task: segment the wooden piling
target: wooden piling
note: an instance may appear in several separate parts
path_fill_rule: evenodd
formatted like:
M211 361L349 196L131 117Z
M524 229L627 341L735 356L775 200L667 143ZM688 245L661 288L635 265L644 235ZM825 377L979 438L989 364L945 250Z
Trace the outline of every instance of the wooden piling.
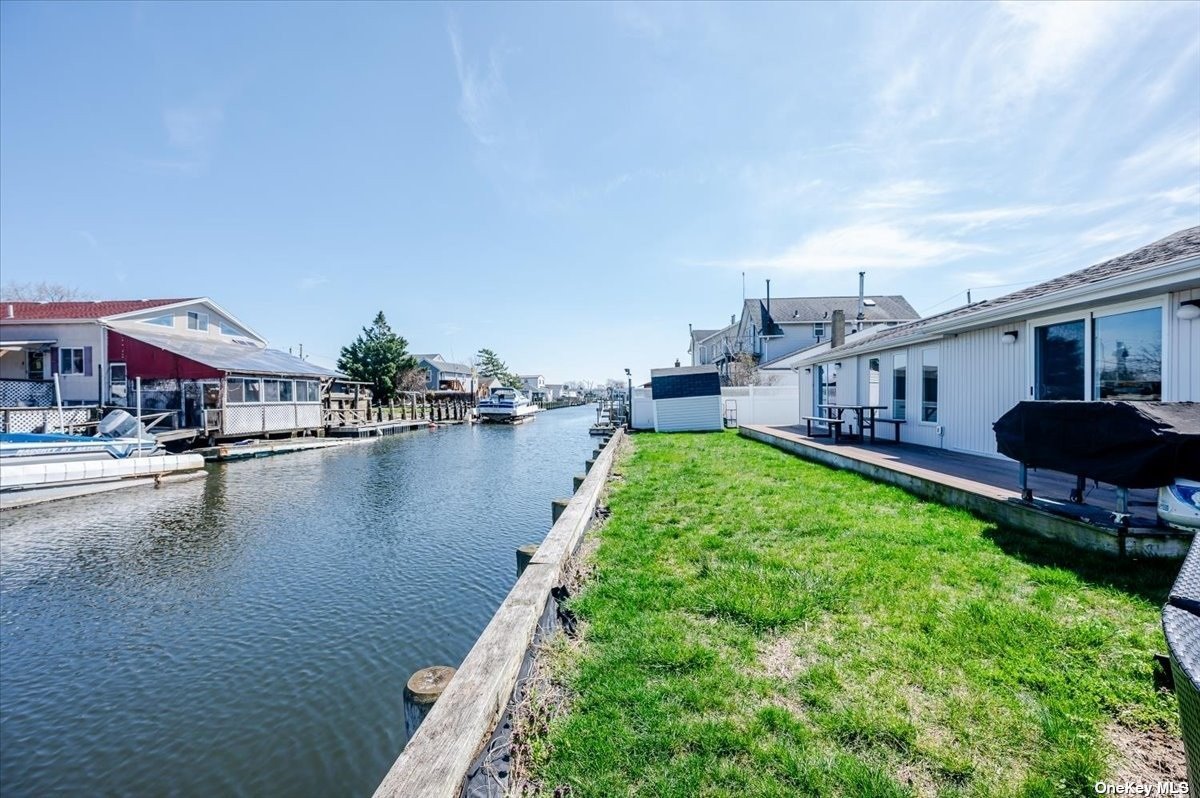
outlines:
M517 571L518 578L522 575L538 549L540 544L527 544L517 547L516 551Z
M552 520L552 524L557 522L562 514L565 510L570 502L570 498L563 499L553 499L551 502Z
M577 475L573 477L573 489L576 493L580 487L586 479L586 475Z
M404 691L404 703L405 725L407 737L411 739L424 719L450 682L457 669L449 666L432 666L417 671L409 678Z
M585 461L585 473L590 472L596 461L595 459L589 459Z

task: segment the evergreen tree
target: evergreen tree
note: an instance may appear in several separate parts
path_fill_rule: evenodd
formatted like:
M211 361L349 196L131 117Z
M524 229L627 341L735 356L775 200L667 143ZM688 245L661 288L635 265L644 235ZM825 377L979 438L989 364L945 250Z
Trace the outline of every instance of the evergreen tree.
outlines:
M392 330L385 317L384 313L380 310L370 327L364 327L361 335L350 345L342 348L337 365L338 369L353 380L371 383L374 397L379 403L388 402L396 396L399 377L403 372L417 367L416 361L407 351L407 341Z
M500 381L502 385L524 391L524 386L519 376L509 370L506 364L492 349L481 348L476 356L478 373L484 377L494 377Z

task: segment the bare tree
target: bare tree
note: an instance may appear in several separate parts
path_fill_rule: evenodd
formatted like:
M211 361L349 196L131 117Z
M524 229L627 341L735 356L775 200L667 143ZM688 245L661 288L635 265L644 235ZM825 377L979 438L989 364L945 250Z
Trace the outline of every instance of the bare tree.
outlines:
M31 282L17 282L11 281L0 287L0 298L9 301L46 301L57 302L82 300L92 298L88 294L77 288L58 283L45 281Z
M396 388L398 392L423 392L428 390L428 373L426 369L418 367L406 370L398 373L396 381Z
M727 376L729 386L751 386L763 384L754 356L746 351L739 354L728 363Z

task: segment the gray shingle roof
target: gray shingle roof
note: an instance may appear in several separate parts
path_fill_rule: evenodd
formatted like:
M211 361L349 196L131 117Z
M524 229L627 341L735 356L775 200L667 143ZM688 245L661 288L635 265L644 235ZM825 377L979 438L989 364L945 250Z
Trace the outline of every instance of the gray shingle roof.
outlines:
M898 342L919 336L932 325L961 319L965 325L972 317L986 312L1129 274L1150 269L1182 258L1200 256L1200 226L1181 230L1153 243L1117 257L990 300L975 303L881 331L867 339L850 343L831 351L839 354L868 347L875 348L882 342Z
M471 370L470 366L466 364L449 362L441 359L433 359L426 356L420 356L418 359L419 363L424 363L436 369L439 373L470 374Z
M719 329L692 329L692 343L694 344L698 343L720 331Z
M770 315L776 323L825 321L832 317L833 312L840 309L845 313L847 321L856 320L858 311L858 296L846 296L771 298ZM873 301L874 305L867 304L864 308L864 320L870 322L911 320L920 318L920 314L913 308L903 296L868 296L864 298Z

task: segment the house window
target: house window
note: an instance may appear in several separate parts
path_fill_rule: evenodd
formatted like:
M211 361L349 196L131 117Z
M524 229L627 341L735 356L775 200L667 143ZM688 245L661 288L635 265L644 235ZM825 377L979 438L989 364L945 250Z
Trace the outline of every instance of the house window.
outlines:
M938 350L934 349L924 349L922 353L922 412L921 421L935 424L938 420Z
M1093 322L1092 350L1093 354L1093 399L1134 400L1160 401L1162 393L1162 309L1157 307L1147 309L1096 317Z
M823 322L813 323L813 336L818 339L825 336L825 328Z
M58 352L59 360L59 373L63 375L83 375L85 372L85 361L84 348L60 348Z
M260 380L256 378L228 378L227 383L227 404L257 404L262 402L262 388Z
M295 401L303 403L314 403L320 401L319 394L319 384L314 381L301 381L297 380L295 384L296 397Z
M147 324L170 327L174 326L174 314L166 314L148 319L143 320L143 323Z
M241 331L230 323L223 319L219 319L218 325L219 330L223 335L234 336L242 334Z
M209 322L209 314L200 312L190 311L187 314L188 326L188 330L207 331Z
M906 416L906 365L907 357L905 353L899 353L894 356L893 369L893 378L892 417L898 420L904 420Z
M1085 376L1084 357L1085 323L1082 319L1035 327L1035 352L1036 398L1042 400L1082 400L1085 396L1084 384Z
M44 379L45 371L45 352L28 352L26 366L28 379L33 380L40 380Z

